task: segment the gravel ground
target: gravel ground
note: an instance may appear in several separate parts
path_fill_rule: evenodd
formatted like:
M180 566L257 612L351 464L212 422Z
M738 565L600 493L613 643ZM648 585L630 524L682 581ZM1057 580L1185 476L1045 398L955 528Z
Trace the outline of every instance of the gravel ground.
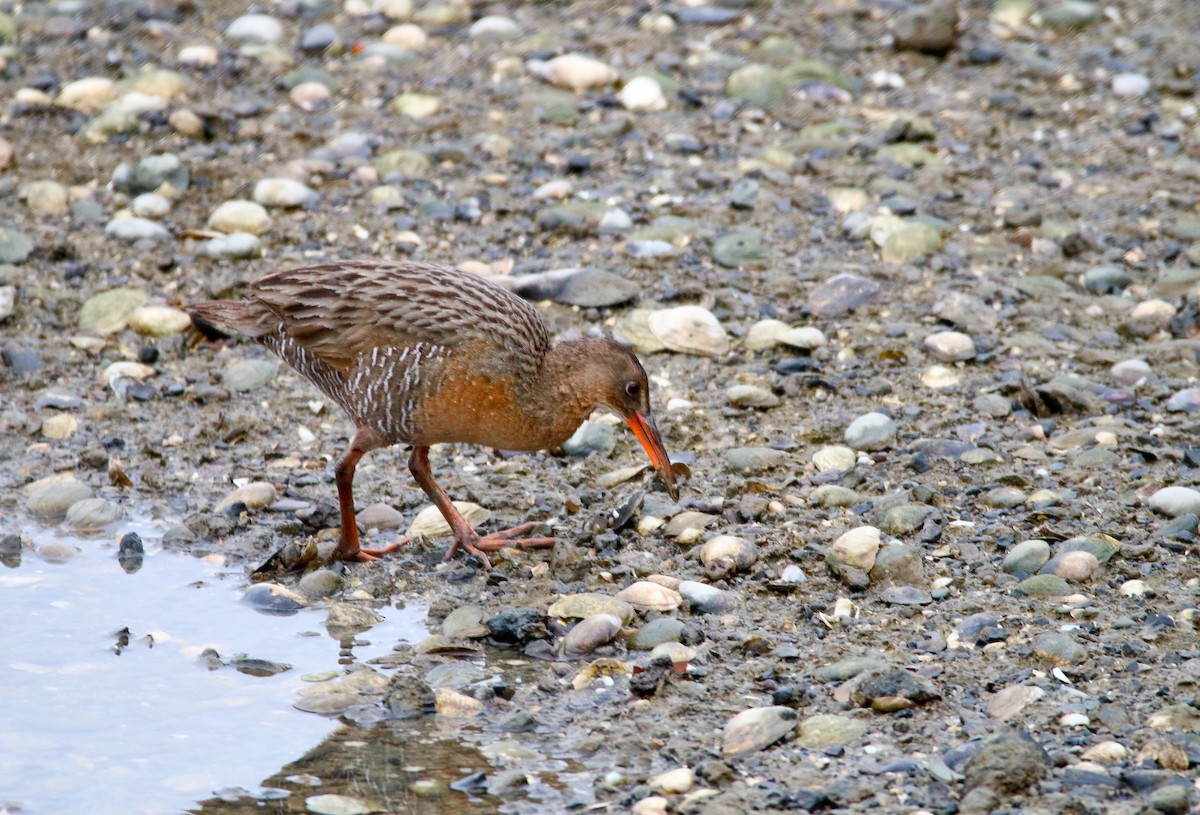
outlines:
M319 686L295 704L346 721L342 734L271 781L290 792L276 811L609 811L1160 812L1189 812L1200 755L1196 429L1200 263L1200 3L897 2L529 3L286 0L261 4L65 0L9 5L0 20L4 103L0 137L0 364L5 554L34 557L20 523L63 524L120 538L123 517L166 518L164 546L243 563L258 602L329 604L334 635L369 637L372 606L428 602L431 638ZM560 541L552 552L500 553L490 574L469 561L440 562L446 539L418 540L380 564L317 568L337 535L332 468L353 428L312 386L255 346L186 344L181 306L242 293L246 282L281 267L365 257L429 259L499 276L536 303L556 337L607 331L633 343L651 375L655 409L668 449L691 472L677 505L651 480L632 434L597 415L564 450L522 456L455 446L434 451L435 476L455 499L479 504L486 529L546 520ZM355 487L369 542L401 537L425 502L397 448L364 459ZM203 809L263 812L264 803L228 795ZM412 759L417 743L450 745Z

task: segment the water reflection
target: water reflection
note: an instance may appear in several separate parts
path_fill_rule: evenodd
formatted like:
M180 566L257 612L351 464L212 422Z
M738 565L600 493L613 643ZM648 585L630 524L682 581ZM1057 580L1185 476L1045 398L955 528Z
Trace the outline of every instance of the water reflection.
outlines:
M14 548L10 535L0 551L0 646L0 718L0 811L145 814L179 812L225 788L256 785L291 757L301 755L336 729L334 721L293 710L291 705L306 673L338 668L340 643L324 633L325 610L309 608L293 616L265 616L239 602L244 573L190 557L161 551L158 531L150 523L133 525L140 547L127 534L119 545L110 539L69 538L52 530L30 527L36 544L54 542L57 553L71 552L64 562L49 563L27 549ZM382 609L386 620L354 640L353 659L364 661L390 652L395 643L423 638L424 608ZM291 670L238 671L238 666L290 666Z

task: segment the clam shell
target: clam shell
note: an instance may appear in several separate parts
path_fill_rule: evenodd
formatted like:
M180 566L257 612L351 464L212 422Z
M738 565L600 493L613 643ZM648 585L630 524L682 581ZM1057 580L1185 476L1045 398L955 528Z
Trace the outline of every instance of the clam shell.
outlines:
M413 520L407 532L408 538L433 538L451 535L452 531L437 507L432 505L423 509ZM454 501L454 505L473 528L491 518L491 512L476 503Z
M848 531L839 537L830 547L829 559L841 565L869 572L874 565L876 556L881 544L881 534L879 529L869 526L862 526Z
M583 656L608 643L620 632L622 625L621 620L612 614L602 613L586 618L573 627L563 640L562 646L564 655L571 657Z
M725 726L722 737L722 754L725 759L738 757L764 749L794 731L797 727L798 715L794 709L783 706L751 708L736 715Z
M709 540L700 549L699 557L702 563L707 566L718 559L726 559L731 560L738 571L744 571L754 564L758 558L758 547L749 541L739 537L728 535L720 535Z
M608 614L616 617L624 624L628 624L633 620L635 612L632 606L627 602L618 598L598 593L582 593L578 594L565 595L551 605L547 612L548 617L571 619L583 619L599 614Z
M674 351L710 356L725 355L730 349L730 341L716 317L706 309L695 305L686 305L653 312L649 317L649 331L667 348Z
M552 84L577 91L581 91L590 88L610 85L617 81L619 74L615 69L603 62L581 54L569 53L544 62L533 60L526 65L530 72Z
M628 603L635 609L642 612L649 611L670 611L679 607L682 603L682 597L678 592L656 583L645 581L638 581L627 587L617 594L617 598Z

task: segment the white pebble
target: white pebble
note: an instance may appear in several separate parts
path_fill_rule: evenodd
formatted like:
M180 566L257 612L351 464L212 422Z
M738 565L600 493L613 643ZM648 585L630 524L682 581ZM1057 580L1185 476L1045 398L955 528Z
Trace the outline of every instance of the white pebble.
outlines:
M1151 83L1149 78L1141 74L1128 72L1116 74L1112 79L1111 88L1114 95L1121 98L1130 98L1143 96L1151 90Z
M963 333L955 331L942 331L927 336L924 341L924 346L934 357L943 362L956 362L972 359L976 354L976 347L971 337Z
M660 111L666 108L668 103L663 93L660 83L652 77L640 76L632 79L622 88L618 96L621 103L627 110L638 112L651 112Z

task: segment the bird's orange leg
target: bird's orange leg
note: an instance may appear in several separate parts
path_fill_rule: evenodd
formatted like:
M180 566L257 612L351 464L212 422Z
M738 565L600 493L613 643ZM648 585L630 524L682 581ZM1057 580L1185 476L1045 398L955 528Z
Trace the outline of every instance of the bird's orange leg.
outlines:
M335 476L338 492L341 527L341 536L333 558L348 562L366 562L378 560L384 555L394 551L407 541L401 541L379 549L364 549L360 547L352 489L354 475L357 463L363 456L377 445L373 445L360 433L355 436L350 449L335 467Z
M551 537L520 538L535 527L537 523L525 523L512 528L495 532L485 536L479 536L453 504L449 497L433 478L428 459L429 447L417 446L413 450L409 460L409 468L414 478L442 514L451 528L455 539L446 552L445 560L451 560L460 548L480 559L485 568L491 569L490 561L484 552L497 550L510 545L528 549L553 547L555 540Z

